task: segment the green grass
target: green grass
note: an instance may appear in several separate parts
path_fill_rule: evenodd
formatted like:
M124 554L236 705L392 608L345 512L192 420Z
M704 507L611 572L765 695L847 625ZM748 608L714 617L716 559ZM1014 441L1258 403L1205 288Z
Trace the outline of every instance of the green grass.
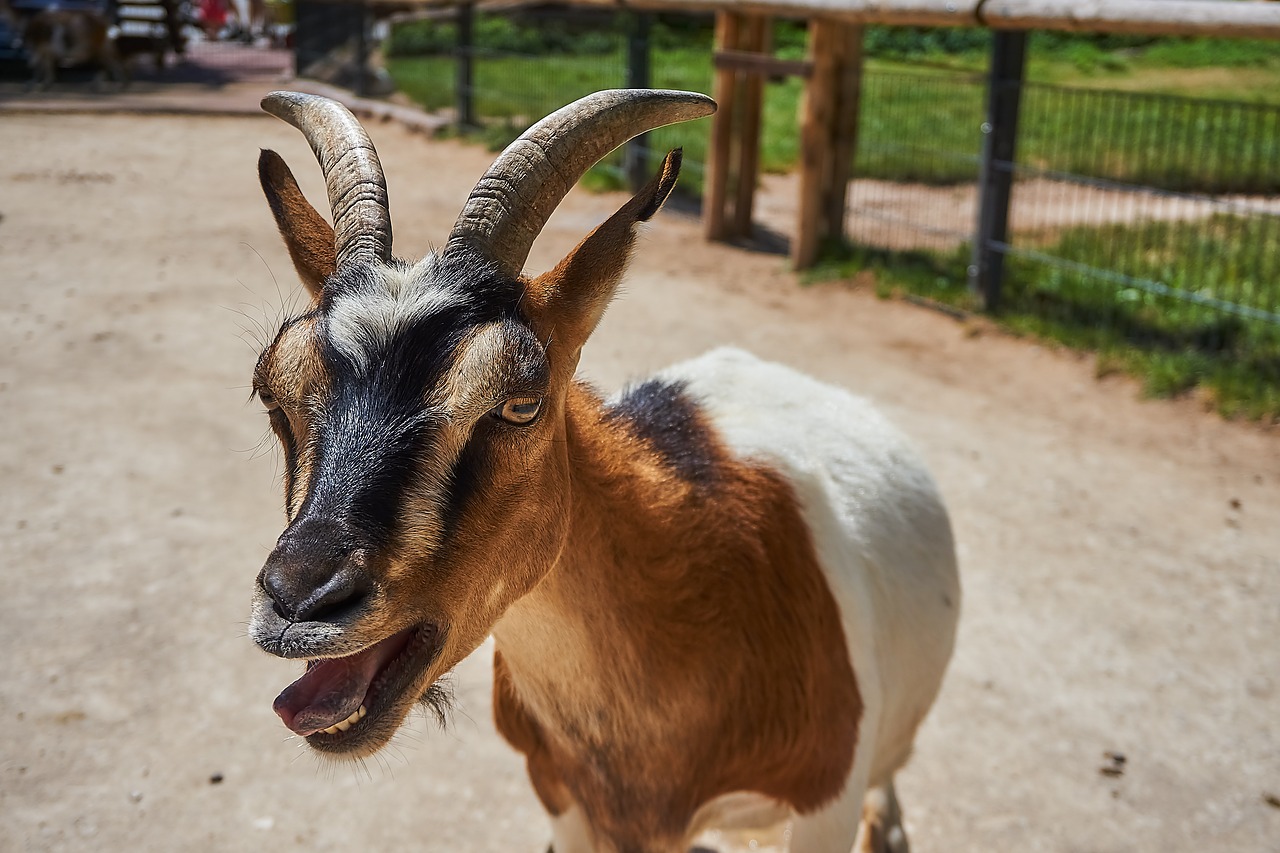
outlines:
M1280 117L1239 106L1207 105L1168 98L1131 97L1032 84L1024 92L1018 160L1038 168L1182 191L1264 193L1280 192L1280 169L1259 167L1280 162ZM983 115L984 85L979 75L937 70L926 58L914 60L872 59L867 65L856 175L894 180L945 184L973 181L981 139L976 127ZM531 121L590 91L623 85L626 65L620 37L612 47L598 39L591 42L594 52L578 54L556 52L536 58L502 54L479 58L475 65L476 109L490 127L487 135L494 146L509 140ZM766 172L793 169L799 156L797 118L802 91L801 80L793 79L767 86L761 156ZM401 90L432 110L453 105L453 61L447 56L391 56L387 67ZM654 86L709 92L713 86L708 43L654 49ZM697 192L711 124L708 120L655 133L650 143L657 149L682 145L692 169L684 190ZM1073 42L1031 76L1069 82L1096 81L1091 70L1066 78L1061 66L1091 65L1069 59L1071 52L1099 53L1093 42ZM1280 63L1242 66L1259 74L1270 95L1280 98ZM1181 46L1181 53L1163 42L1147 49L1171 54L1198 75L1199 46ZM985 54L945 56L950 68L981 69ZM779 55L803 55L802 47L780 49ZM607 167L617 170L617 157ZM1245 51L1239 61L1255 55Z
M625 62L620 46L608 52L586 55L556 55L553 60L499 55L480 59L474 65L475 108L485 125L481 135L489 146L497 151L517 136L529 123L592 91L623 86ZM386 66L401 91L430 110L453 106L454 64L450 57L389 57ZM710 136L709 118L653 132L648 145L658 152L683 146L688 170L680 183L684 193L700 194L702 169ZM709 92L711 75L704 52L684 47L655 58L654 86ZM611 189L621 185L620 169L621 153L615 153L588 176L588 185ZM789 155L773 158L773 168L785 168L794 162L794 144Z
M1140 378L1149 396L1174 397L1196 388L1224 416L1280 423L1280 324L1241 316L1181 299L1150 292L1132 282L1118 282L1033 259L1009 257L1002 308L994 319L1010 332L1098 353L1098 373L1124 372ZM1148 223L1144 225L1070 229L1039 252L1062 259L1122 271L1136 280L1150 280L1203 297L1225 299L1275 313L1280 310L1280 255L1276 221L1220 215L1205 223ZM967 311L980 310L976 298L966 287L965 272L971 255L967 244L951 252L890 252L854 246L830 247L822 264L806 276L811 280L846 279L863 270L873 271L881 295L908 293Z

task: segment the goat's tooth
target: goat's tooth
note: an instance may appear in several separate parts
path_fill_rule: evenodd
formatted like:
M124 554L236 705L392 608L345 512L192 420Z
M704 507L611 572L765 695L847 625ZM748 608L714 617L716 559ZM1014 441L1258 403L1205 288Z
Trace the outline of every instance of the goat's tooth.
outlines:
M322 730L325 734L334 734L338 733L339 729L337 725L334 725Z
M363 704L361 704L358 709L356 713L358 715L358 719L362 719L366 716L367 712L366 706Z
M346 731L351 727L352 723L348 720L344 720L334 725L336 726L334 727L340 731Z
M344 722L350 725L358 722L361 717L362 716L358 710L350 715Z

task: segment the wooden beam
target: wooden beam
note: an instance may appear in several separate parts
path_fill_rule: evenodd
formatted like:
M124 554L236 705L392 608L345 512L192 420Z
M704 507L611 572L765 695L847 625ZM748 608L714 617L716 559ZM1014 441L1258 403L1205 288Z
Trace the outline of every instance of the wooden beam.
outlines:
M864 28L856 25L841 25L836 41L839 52L839 66L836 77L835 116L832 125L830 178L827 183L824 204L825 229L827 238L843 238L845 234L845 217L849 182L852 176L854 157L856 153L863 65Z
M726 207L735 107L733 93L736 73L728 69L717 69L715 73L713 95L719 107L714 116L704 182L703 211L704 234L708 240L722 240L726 234ZM736 50L739 44L740 16L729 12L719 12L716 17L715 34L715 47L720 50Z
M830 179L832 127L836 117L839 67L839 35L843 25L827 20L817 19L810 22L809 52L814 64L813 72L808 82L802 107L800 181L796 232L792 241L791 259L796 270L813 266L826 233L825 215L827 206L825 189Z
M731 232L732 237L742 238L751 236L755 189L759 171L759 156L765 79L759 74L739 73L740 85L740 121L737 131L738 145L735 167L736 181ZM770 19L756 16L747 19L741 45L745 50L765 54L772 50L772 27Z
M628 9L679 11L689 13L726 12L792 18L823 18L853 24L880 24L894 26L974 27L1178 35L1197 35L1280 40L1280 3L1255 0L1010 0L626 0ZM425 8L456 5L463 0L366 0L375 8ZM619 8L619 0L571 0L572 5ZM511 3L492 3L492 9L510 8ZM348 2L344 0L313 0L317 2Z
M689 12L702 12L731 10L737 13L775 17L808 18L818 17L858 24L878 23L905 26L978 26L976 12L981 0L627 0L626 7ZM584 5L617 7L617 0L573 0Z
M804 78L809 77L812 71L812 62L807 60L784 60L771 56L741 51L716 51L713 56L713 66L718 69L726 69L744 73L757 74L767 77L781 77L796 76Z
M1159 35L1189 35L1266 39L1280 39L1280 4L1253 0L1222 2L1215 0L990 0L981 7L978 17L981 24L996 29L1040 29Z

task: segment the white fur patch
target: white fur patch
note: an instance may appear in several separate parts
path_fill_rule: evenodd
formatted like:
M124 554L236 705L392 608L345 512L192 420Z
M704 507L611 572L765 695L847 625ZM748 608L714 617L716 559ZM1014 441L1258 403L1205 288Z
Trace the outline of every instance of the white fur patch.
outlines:
M428 255L407 270L388 267L378 270L367 284L359 290L341 293L334 301L328 315L328 332L333 345L363 370L368 368L374 354L385 347L398 333L424 318L466 298L465 292L458 282L440 280L435 255Z
M934 700L952 651L960 602L960 590L951 531L945 510L932 479L905 437L865 400L784 367L733 349L721 349L662 371L660 378L684 381L734 456L765 463L784 474L795 490L821 566L841 615L850 659L865 706L851 782L879 784L905 760L917 726Z

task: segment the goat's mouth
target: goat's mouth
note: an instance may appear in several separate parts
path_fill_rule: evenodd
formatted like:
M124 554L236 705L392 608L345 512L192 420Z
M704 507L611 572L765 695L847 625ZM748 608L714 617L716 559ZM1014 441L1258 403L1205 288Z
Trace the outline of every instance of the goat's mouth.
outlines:
M408 695L438 655L442 646L443 633L437 626L428 623L405 629L356 654L343 657L309 661L305 673L276 698L273 708L290 730L306 738L311 746L325 752L348 752L366 747L375 749L390 736L416 697Z

